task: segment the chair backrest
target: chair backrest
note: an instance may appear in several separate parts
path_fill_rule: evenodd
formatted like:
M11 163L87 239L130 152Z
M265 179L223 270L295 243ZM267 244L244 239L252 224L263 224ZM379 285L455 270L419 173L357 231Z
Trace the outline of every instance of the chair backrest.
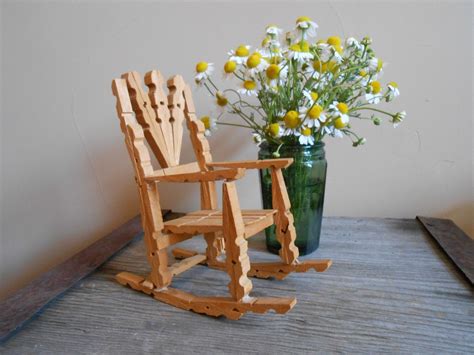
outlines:
M142 213L147 221L154 225L149 228L156 231L160 229L161 219L159 205L158 190L154 191L150 194L147 189L142 188L145 184L144 177L153 172L148 149L145 144L144 138L156 157L164 173L171 170L178 173L177 169L203 171L209 170L207 164L212 161L209 144L204 134L205 130L204 124L196 118L194 105L190 88L179 75L174 76L167 81L169 92L167 96L163 89L164 80L159 71L154 70L145 74L145 83L149 89L147 95L143 89L141 78L138 72L131 72L123 74L121 79L114 79L112 83L112 91L117 100L116 107L122 132L124 133L126 146L133 165L140 194ZM183 122L186 121L197 162L179 167L179 161L183 135ZM202 182L201 187L201 209L217 209L217 198L215 182ZM147 211L150 204L154 205L153 211Z
M167 80L168 96L163 89L164 81L163 77L159 71L153 70L145 74L145 83L148 88L148 93L143 89L141 77L137 71L129 72L122 75L123 82L118 79L114 80L114 94L117 98L117 105L131 106L137 121L143 129L145 138L162 168L169 168L179 165L183 136L183 125L186 120L197 161L201 170L208 170L206 164L212 161L207 140L204 135L205 128L202 122L196 118L194 105L190 88L179 74Z

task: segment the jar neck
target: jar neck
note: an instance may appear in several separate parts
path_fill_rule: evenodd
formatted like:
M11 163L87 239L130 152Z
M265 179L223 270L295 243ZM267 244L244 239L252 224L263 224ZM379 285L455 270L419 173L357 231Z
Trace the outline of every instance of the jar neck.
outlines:
M272 152L272 153L278 150L279 152L285 151L286 152L305 152L303 151L311 152L320 150L324 150L325 144L324 142L317 142L312 145L290 144L284 144L278 149L279 145L275 144L271 144L267 142L263 142L260 146L260 150Z
M318 160L325 159L325 152L324 148L325 144L322 142L318 142L311 146L310 145L284 144L278 149L279 146L275 144L269 144L265 142L260 145L259 156L260 159L270 159L276 157L272 154L278 151L279 157L284 158L296 158L301 157L301 159L316 159Z

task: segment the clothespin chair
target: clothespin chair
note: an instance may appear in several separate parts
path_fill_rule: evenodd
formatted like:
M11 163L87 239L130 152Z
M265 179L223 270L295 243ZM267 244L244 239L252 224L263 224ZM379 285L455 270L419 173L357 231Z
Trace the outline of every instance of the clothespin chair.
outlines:
M196 117L190 88L184 82L181 76L173 76L167 83L169 94L165 94L163 87L164 80L159 72L154 70L145 74L145 83L148 87L148 94L143 89L140 76L136 71L123 74L121 79L113 79L112 88L117 100L117 111L125 141L135 172L140 199L141 214L148 260L151 267L149 276L139 276L124 271L115 277L120 283L150 295L163 302L184 309L213 316L224 316L231 319L238 319L247 311L263 313L271 309L279 313L286 313L296 304L296 298L250 297L252 286L251 277L282 279L292 272L305 272L312 268L322 273L331 265L331 260L298 261L298 250L294 243L296 236L288 197L281 170L290 165L293 159L280 159L233 162L212 162L208 141L204 136L205 126ZM203 297L184 292L170 287L173 277L199 264L226 271L230 278L230 297ZM201 194L201 210L189 213L179 219L163 222L157 186L159 182L199 183ZM235 181L244 176L246 169L271 169L273 210L240 210ZM268 227L276 224L277 235L282 247L280 251L281 262L261 263L251 263L247 254L247 239ZM207 243L206 254L182 249L173 249L174 258L182 260L168 266L167 248L202 233ZM197 162L179 165L183 131L183 125L186 120ZM223 180L223 191L222 212L217 208L216 183ZM145 139L162 168L155 170L150 161L149 149L145 143Z

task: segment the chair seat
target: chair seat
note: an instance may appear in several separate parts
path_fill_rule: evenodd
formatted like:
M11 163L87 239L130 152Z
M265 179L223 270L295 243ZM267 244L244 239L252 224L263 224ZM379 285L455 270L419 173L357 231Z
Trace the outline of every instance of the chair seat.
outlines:
M199 234L211 232L218 232L223 230L223 215L221 210L201 210L189 213L182 217L164 222L164 232L180 234ZM245 228L245 237L247 238L270 226L274 223L273 217L277 210L269 209L265 210L241 210Z

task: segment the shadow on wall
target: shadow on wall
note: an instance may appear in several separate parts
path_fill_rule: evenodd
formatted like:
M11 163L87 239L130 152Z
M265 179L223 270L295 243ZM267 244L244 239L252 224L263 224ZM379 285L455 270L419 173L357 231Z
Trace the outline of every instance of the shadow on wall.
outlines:
M436 217L452 219L471 239L474 239L474 201L471 201L458 205L447 210L437 215Z

